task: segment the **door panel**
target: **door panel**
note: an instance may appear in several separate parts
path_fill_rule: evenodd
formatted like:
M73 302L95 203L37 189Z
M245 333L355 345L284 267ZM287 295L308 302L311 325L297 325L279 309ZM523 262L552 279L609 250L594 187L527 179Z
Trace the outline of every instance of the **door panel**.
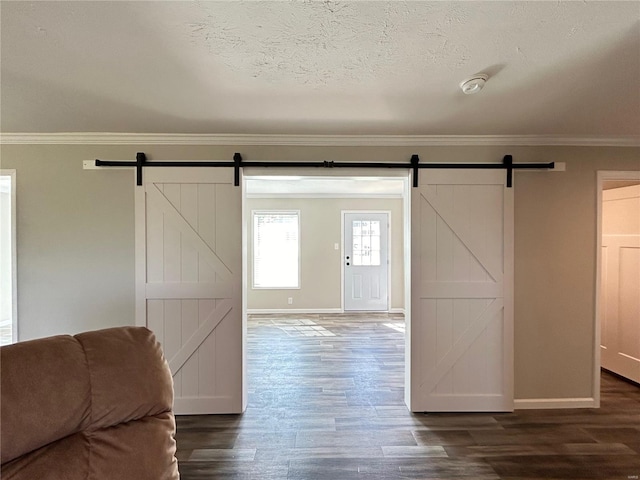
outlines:
M630 186L603 191L601 276L601 366L636 382L640 382L640 186Z
M145 171L145 184L136 192L137 296L138 324L145 325L155 333L161 343L174 378L175 399L174 410L180 414L209 413L238 413L244 410L243 385L244 374L242 337L243 331L241 288L242 243L241 216L241 189L233 186L233 172L216 169L189 169L173 168L169 169L155 168Z
M620 303L619 311L620 331L627 333L620 336L620 354L621 354L633 359L638 367L640 367L640 257L640 241L636 241L633 246L625 246L620 249L620 268L619 297L622 301ZM637 376L634 380L640 381Z
M420 172L420 187L412 189L412 270L411 369L410 407L412 411L513 411L513 203L512 190L504 188L504 171L429 170Z
M343 219L344 241L344 311L388 311L388 239L389 217L388 213L377 213L355 212L353 213L344 213Z

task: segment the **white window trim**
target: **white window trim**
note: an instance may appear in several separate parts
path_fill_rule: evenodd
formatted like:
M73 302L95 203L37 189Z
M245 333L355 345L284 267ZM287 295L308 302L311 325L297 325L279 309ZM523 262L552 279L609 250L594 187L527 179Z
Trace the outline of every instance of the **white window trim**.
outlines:
M252 289L257 290L301 290L301 215L300 210L279 210L261 209L259 210L252 210L251 215L251 260L252 264L251 279ZM255 285L255 226L254 222L255 216L261 214L269 215L288 214L293 214L297 215L298 221L298 270L297 287L264 287Z
M12 343L18 342L18 332L17 283L17 259L16 210L16 169L0 169L0 176L11 176L11 264L11 272L12 290L11 294L12 300Z

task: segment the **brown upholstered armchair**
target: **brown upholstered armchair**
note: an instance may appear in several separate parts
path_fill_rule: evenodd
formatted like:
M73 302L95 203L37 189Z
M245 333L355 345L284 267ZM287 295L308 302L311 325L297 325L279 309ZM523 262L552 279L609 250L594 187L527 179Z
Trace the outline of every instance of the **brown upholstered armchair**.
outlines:
M122 327L68 336L59 336L18 343L0 348L0 420L1 476L3 480L41 479L68 480L82 479L119 480L173 480L179 478L177 462L175 456L175 423L172 411L173 393L172 377L160 346L150 331L140 327Z

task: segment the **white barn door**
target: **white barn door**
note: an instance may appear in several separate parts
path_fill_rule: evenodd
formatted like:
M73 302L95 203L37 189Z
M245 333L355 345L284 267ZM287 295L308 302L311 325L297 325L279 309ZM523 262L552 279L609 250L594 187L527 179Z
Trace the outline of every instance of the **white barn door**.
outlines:
M154 332L161 343L174 378L175 397L174 410L178 414L241 413L245 407L244 389L242 289L242 203L241 187L233 187L233 170L217 168L158 168L144 169L144 185L136 188L136 323L147 327Z
M505 172L501 170L420 170L419 187L412 189L412 291L410 349L411 380L409 399L410 410L432 412L513 411L513 190L505 187Z

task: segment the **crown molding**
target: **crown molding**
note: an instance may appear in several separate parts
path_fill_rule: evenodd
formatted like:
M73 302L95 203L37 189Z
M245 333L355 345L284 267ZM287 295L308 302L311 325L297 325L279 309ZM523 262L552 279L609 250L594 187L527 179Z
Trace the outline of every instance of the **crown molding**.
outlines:
M636 147L640 146L640 136L599 137L542 135L320 135L198 134L121 133L78 132L80 133L0 133L0 144L27 145L196 145L219 146L248 146L252 145L271 146L371 146L375 147L390 146L411 146L415 147L428 146L587 146Z

